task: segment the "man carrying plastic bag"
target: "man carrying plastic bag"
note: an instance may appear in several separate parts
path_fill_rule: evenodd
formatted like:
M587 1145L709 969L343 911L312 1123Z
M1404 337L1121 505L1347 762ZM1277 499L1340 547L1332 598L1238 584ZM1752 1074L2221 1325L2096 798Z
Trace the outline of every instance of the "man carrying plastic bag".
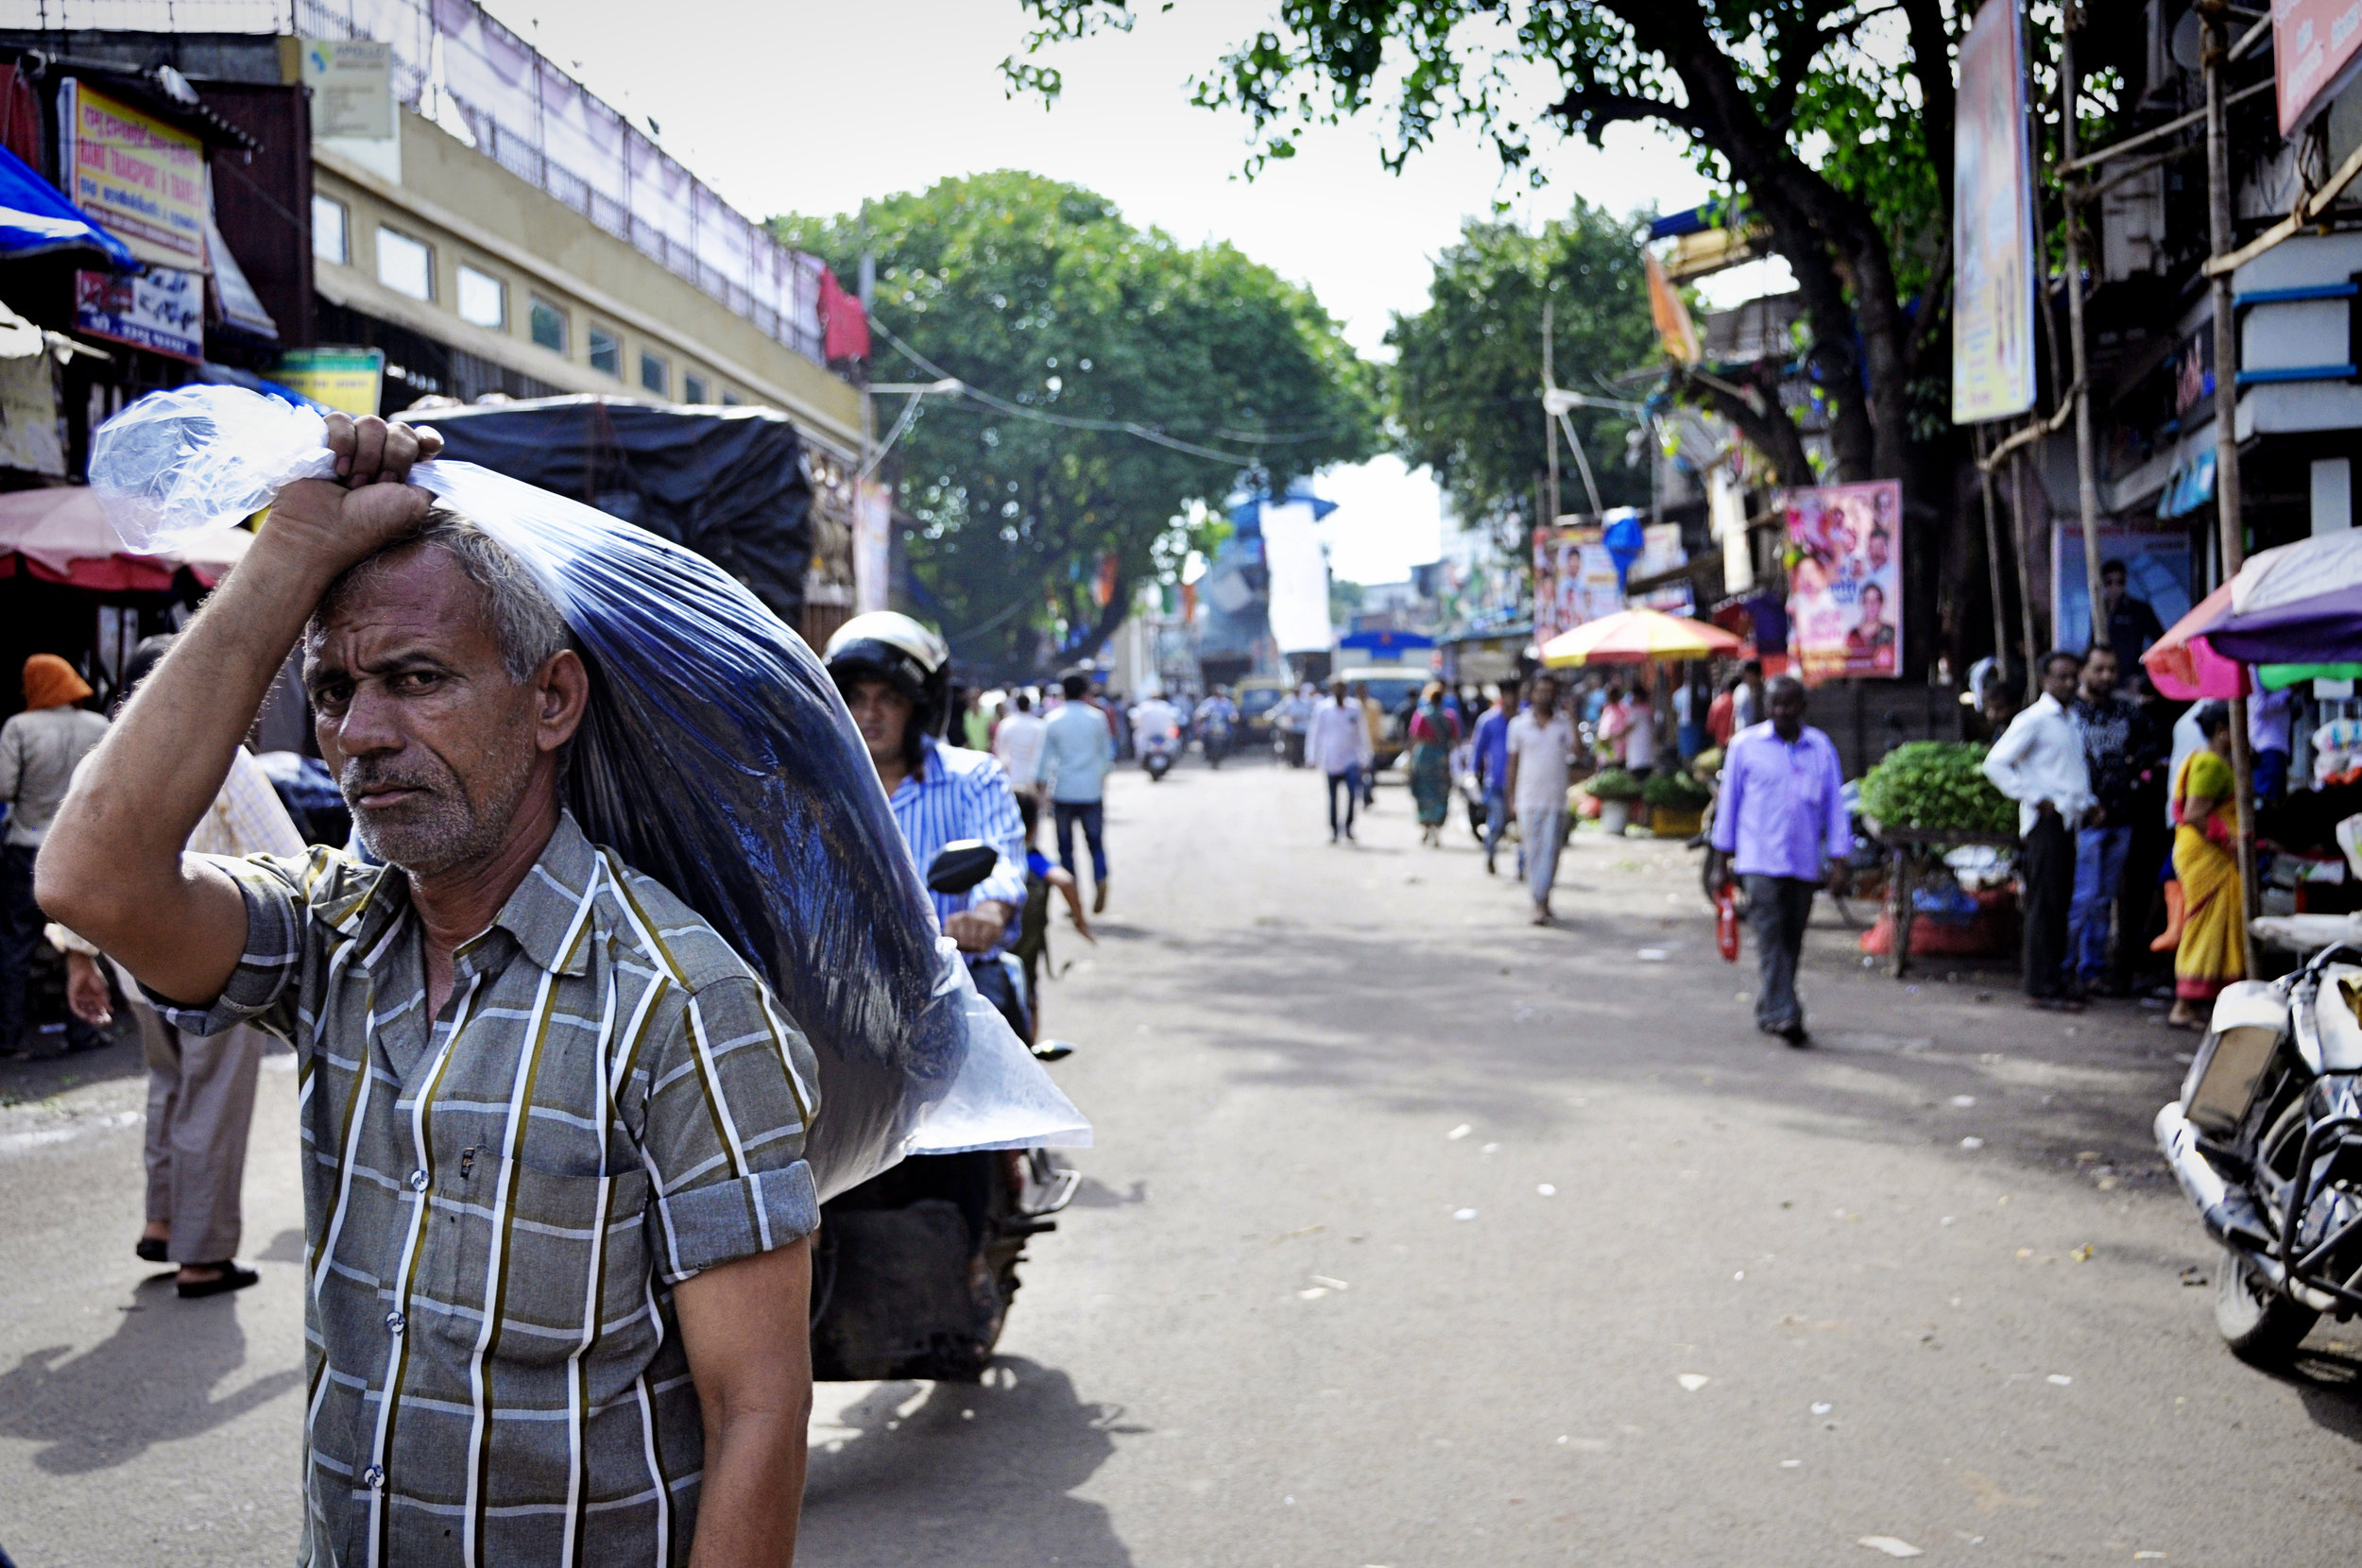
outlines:
M482 528L402 481L438 444L431 433L336 418L327 429L337 480L300 479L282 489L250 551L138 693L58 816L37 870L43 907L124 963L180 1027L202 1033L253 1019L296 1042L303 1074L309 1343L304 1561L317 1564L602 1563L782 1564L792 1560L811 1391L805 1326L816 1182L803 1156L818 1097L814 1053L759 972L679 897L588 839L568 807L568 753L593 705L593 669L544 587ZM270 682L300 639L320 741L378 867L320 848L302 861L181 856Z

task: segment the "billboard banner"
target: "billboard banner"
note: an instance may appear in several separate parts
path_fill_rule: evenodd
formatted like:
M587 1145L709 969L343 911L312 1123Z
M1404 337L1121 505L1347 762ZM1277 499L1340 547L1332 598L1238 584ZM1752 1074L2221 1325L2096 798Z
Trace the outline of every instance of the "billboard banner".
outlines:
M1789 653L1807 684L1847 676L1893 677L1898 673L1901 626L1901 501L1899 481L1888 480L1787 491L1782 498L1789 554Z
M1536 529L1533 541L1534 598L1534 639L1537 647L1585 622L1623 610L1622 582L1600 527L1555 526Z
M282 384L322 405L358 417L378 414L385 360L384 350L371 349L313 349L283 351L273 376Z
M1627 578L1646 579L1670 571L1688 564L1680 523L1649 524L1644 530L1644 551L1634 564ZM1639 605L1686 617L1694 611L1694 595L1690 583L1681 582L1651 590L1634 600Z
M2274 0L2270 6L2279 129L2284 139L2353 77L2356 53L2362 52L2362 5L2353 0Z
M79 332L194 363L203 358L203 293L201 277L194 272L153 266L136 278L85 270L76 272L76 328Z
M205 166L201 145L196 135L167 125L72 77L60 85L59 103L60 168L69 199L106 228L134 242L144 242L167 259L202 271L206 257Z
M1959 94L1955 133L1955 252L1952 414L1955 424L1982 422L2025 413L2036 401L2034 233L2031 213L2031 162L2020 0L1990 0L1978 12L1959 52Z

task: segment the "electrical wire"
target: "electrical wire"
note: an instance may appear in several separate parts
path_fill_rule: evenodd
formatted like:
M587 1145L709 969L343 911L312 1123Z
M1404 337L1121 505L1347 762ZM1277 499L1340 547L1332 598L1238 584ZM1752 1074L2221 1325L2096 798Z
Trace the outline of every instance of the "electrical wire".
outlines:
M1007 415L1067 428L1129 435L1186 454L1249 468L1261 467L1262 457L1215 450L1178 439L1137 421L1099 419L1059 415L1016 403L984 391L936 366L873 317L872 327L908 360L939 380L950 380L959 383L959 393Z

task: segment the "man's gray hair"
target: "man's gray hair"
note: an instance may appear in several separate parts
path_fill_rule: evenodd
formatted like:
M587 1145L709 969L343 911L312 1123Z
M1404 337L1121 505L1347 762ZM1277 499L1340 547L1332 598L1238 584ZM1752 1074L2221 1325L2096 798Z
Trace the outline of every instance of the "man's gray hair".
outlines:
M433 548L449 554L480 592L486 628L493 637L510 679L522 684L554 655L575 644L562 615L522 562L465 514L438 504L429 510L419 530L391 542L346 570L330 587L314 614L311 631L317 631L349 591L376 572L390 554L414 548Z

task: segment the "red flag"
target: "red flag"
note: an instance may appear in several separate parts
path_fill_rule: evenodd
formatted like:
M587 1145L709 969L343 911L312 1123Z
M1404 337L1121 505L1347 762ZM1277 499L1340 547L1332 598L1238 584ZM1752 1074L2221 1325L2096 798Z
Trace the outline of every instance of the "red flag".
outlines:
M824 358L831 362L845 358L870 359L871 338L865 312L859 298L844 290L831 270L822 270L819 313L824 332Z

